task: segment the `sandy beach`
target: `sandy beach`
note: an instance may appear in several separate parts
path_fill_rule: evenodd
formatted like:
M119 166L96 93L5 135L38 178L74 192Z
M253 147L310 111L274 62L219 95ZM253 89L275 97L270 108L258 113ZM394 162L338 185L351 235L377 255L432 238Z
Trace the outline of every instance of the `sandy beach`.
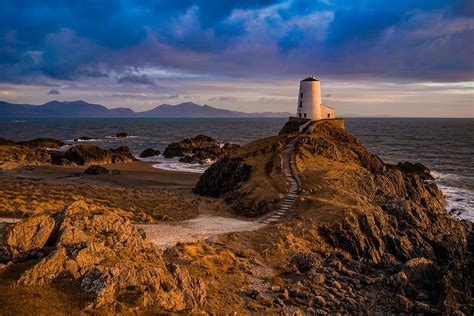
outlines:
M151 166L155 163L141 162L136 161L131 163L103 165L110 170L118 170L119 174L99 175L84 175L85 166L33 166L11 170L0 176L0 216L10 218L24 218L34 214L57 212L75 200L82 199L93 202L98 207L112 210L131 219L133 222L152 223L156 221L184 220L196 217L199 213L199 205L208 199L193 194L192 189L200 175L195 173L164 171ZM208 208L213 208L214 203L206 203Z

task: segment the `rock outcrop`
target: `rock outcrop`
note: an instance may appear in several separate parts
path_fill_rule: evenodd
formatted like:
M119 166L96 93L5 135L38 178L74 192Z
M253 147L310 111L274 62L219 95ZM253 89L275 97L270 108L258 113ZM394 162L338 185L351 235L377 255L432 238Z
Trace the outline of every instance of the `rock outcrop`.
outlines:
M47 148L56 149L61 147L65 145L66 144L62 141L58 140L49 138L39 138L35 139L26 141L21 141L17 143L18 145L33 148L38 147L43 148Z
M45 245L55 226L55 220L46 215L38 215L13 225L0 223L0 263L5 263L11 261L22 261L30 258L34 258L39 255L41 250Z
M85 141L97 140L98 139L93 137L87 136L83 136L79 137L73 140L76 142Z
M203 176L201 176L195 187L194 192L201 195L217 197L236 189L243 182L247 181L250 177L252 169L250 165L244 163L242 159L223 158L208 168Z
M150 148L146 148L148 149L143 150L139 156L141 158L146 158L160 155L162 153L158 150L157 150Z
M134 160L134 158L128 147L124 146L119 147L115 149L103 149L97 146L88 144L81 144L70 148L60 157L78 165L106 164L111 163L123 163L130 162Z
M195 137L182 140L181 141L169 144L163 153L164 158L184 157L186 154L193 153L204 153L210 156L216 157L220 151L220 147L218 142L214 139L210 137L203 135L199 135Z
M43 252L44 257L21 274L17 282L20 286L42 286L62 281L75 282L88 299L83 308L90 311L100 308L113 311L119 307L122 312L131 312L138 307L145 309L151 307L164 312L191 311L203 306L206 295L206 289L202 281L191 276L185 267L174 264L166 266L160 250L146 239L144 233L134 228L130 222L110 212L98 212L81 201L72 204L62 212L51 217L44 215L6 226L1 242L10 246L2 254L2 258L6 257L4 253L10 251L9 256L14 258L28 254L33 250ZM8 268L15 269L15 263Z
M203 164L209 161L214 161L228 155L233 151L239 147L239 145L235 144L226 143L222 148L216 140L210 137L203 135L199 135L195 137L182 140L178 142L172 143L164 150L163 155L166 158L183 157L178 161L186 163L196 163Z
M129 134L124 132L119 132L121 133L118 133L114 136L117 138L127 138L131 136Z

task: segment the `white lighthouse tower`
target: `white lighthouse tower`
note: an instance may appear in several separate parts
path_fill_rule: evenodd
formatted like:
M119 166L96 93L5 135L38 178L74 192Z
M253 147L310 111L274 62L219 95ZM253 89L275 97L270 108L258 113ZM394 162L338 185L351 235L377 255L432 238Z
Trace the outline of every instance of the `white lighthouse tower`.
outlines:
M331 108L326 106L322 104L321 94L320 81L313 76L307 78L300 81L300 85L298 98L297 111L297 118L305 118L309 119L313 121L324 119L332 119L336 118L335 110Z

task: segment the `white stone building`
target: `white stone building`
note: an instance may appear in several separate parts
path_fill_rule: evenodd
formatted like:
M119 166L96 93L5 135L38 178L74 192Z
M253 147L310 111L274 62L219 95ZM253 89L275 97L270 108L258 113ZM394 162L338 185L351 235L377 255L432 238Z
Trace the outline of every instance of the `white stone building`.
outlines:
M324 119L335 119L336 115L335 110L323 104L321 98L321 94L320 81L313 76L307 78L300 81L300 86L298 98L297 111L297 118L307 118L313 121Z

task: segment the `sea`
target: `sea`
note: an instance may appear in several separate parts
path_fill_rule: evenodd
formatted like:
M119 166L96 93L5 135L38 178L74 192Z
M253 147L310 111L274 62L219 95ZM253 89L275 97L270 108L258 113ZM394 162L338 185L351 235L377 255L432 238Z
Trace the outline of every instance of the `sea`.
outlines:
M385 162L394 163L406 161L423 163L431 169L438 185L444 193L448 202L448 210L458 217L474 221L474 119L430 118L345 118L346 129L358 138L358 141L372 152L380 156ZM0 137L11 139L17 141L43 137L60 139L70 145L77 144L74 139L84 136L96 138L85 142L108 148L112 148L125 145L138 157L141 151L147 148L153 148L162 151L172 142L202 134L215 138L222 144L227 142L243 144L258 139L277 134L287 119L275 118L192 118L138 118L134 119L98 118L57 118L53 119L41 118L36 119L6 118L0 120ZM146 160L156 162L155 167L164 169L202 173L209 165L192 165L180 163L175 159L164 159L161 155ZM125 132L132 136L126 138L115 138L118 132Z

